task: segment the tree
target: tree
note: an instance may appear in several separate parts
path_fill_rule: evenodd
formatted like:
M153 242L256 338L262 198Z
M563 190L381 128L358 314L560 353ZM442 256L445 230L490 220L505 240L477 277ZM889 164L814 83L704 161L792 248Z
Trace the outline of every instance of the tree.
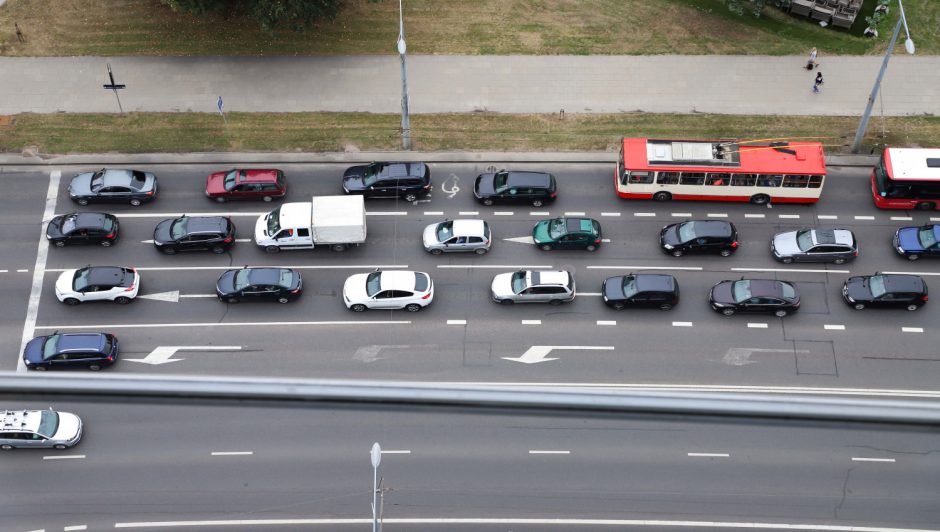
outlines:
M299 31L318 19L333 19L337 13L340 0L160 0L174 10L191 12L201 14L211 11L238 11L247 13L257 20L264 29L271 31L279 27L287 27Z

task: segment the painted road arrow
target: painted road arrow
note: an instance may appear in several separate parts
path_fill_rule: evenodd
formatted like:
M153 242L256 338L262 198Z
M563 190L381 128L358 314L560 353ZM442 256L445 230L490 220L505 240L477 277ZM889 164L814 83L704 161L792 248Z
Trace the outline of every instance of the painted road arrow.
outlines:
M176 291L172 291L149 294L142 295L138 295L137 298L142 299L147 299L161 301L174 302L179 302L180 294L178 290Z
M448 198L451 199L458 193L460 189L458 185L459 177L452 173L447 177L441 185L441 191L446 194L448 194ZM447 184L453 180L453 188L447 188Z
M533 236L522 236L524 237L519 237L503 238L504 241L507 241L527 244L534 245L535 242Z
M436 349L438 346L434 344L421 344L419 345L371 345L359 346L353 356L353 358L364 363L371 363L384 358L377 355L384 349Z
M520 362L526 364L533 364L556 360L559 358L545 358L553 350L615 350L614 346L531 346L521 357L500 357L506 360Z
M175 359L171 358L177 351L238 351L243 348L240 346L159 346L142 359L135 359L123 358L123 360L143 363L153 365L160 365L185 359Z

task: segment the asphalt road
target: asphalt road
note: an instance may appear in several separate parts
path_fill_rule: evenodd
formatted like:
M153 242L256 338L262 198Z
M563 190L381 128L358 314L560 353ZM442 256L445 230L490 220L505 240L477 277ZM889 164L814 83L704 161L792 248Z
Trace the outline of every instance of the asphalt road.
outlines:
M776 423L737 423L718 420L628 416L556 417L544 415L393 409L377 412L367 409L265 408L249 405L166 404L62 401L53 406L82 415L87 430L81 444L67 451L17 450L3 453L4 488L0 500L3 530L112 530L363 530L370 515L372 472L369 455L373 442L381 443L385 530L723 530L717 523L764 523L837 527L826 530L849 530L848 526L935 528L940 519L936 433L899 427ZM25 404L15 400L8 406L44 408L46 404ZM696 527L678 527L680 521L712 523ZM206 526L208 520L225 520L229 525ZM626 526L661 520L661 526ZM518 528L510 519L532 520ZM171 522L160 528L139 523ZM487 525L472 522L484 518L495 521ZM236 528L234 520L254 520ZM549 519L575 519L566 525ZM419 529L417 519L429 520Z
M486 164L432 164L435 191L430 201L411 204L393 200L369 200L369 238L366 245L339 254L328 249L267 254L248 241L239 242L229 254L194 253L164 256L146 242L159 220L184 213L231 214L243 240L251 237L256 216L276 206L263 202L215 204L202 195L207 166L154 166L161 186L157 201L137 208L122 205L78 207L67 198L69 177L83 168L63 168L52 213L102 209L121 217L121 241L114 247L49 248L36 310L35 334L75 330L103 330L120 336L124 360L108 371L125 372L396 379L475 382L539 382L599 384L654 383L935 390L940 368L936 347L939 331L930 302L922 311L852 310L841 301L840 288L847 276L878 271L923 272L935 290L940 263L923 260L913 264L893 254L889 241L897 226L930 222L931 213L877 210L870 202L866 169L831 167L823 198L816 207L692 202L655 203L619 200L613 192L610 164L519 164L518 168L546 168L559 178L559 201L548 207L508 206L484 207L472 201L472 179ZM0 177L5 189L0 231L5 243L0 280L6 303L0 309L0 328L13 340L21 337L42 227L49 172L6 170ZM397 311L347 312L340 298L344 278L380 266L428 271L436 283L435 303L418 314ZM60 270L90 264L135 266L142 273L142 294L179 293L178 302L141 298L128 306L88 304L71 309L55 300L53 285ZM803 309L792 317L719 316L706 305L707 291L714 282L747 276L794 280L803 294ZM294 304L225 304L212 297L215 280L223 269L247 265L283 265L302 269L306 294ZM853 229L860 240L861 257L848 265L783 265L771 260L768 241L778 231L815 225ZM493 275L523 266L565 268L575 272L580 295L569 305L502 307L489 301L489 285ZM683 299L674 310L613 311L604 306L598 293L604 278L646 268L665 268L679 279ZM733 257L668 257L658 249L658 231L665 223L688 218L722 217L737 224L743 246ZM607 243L595 253L568 251L543 252L530 245L503 239L527 236L542 214L582 213L600 220ZM424 225L449 218L475 216L489 220L496 240L490 254L432 256L424 252L419 239ZM304 201L311 195L339 194L343 164L285 165L290 191L286 201ZM137 363L159 346L211 347L217 350L178 351L167 364ZM533 346L569 347L548 353L553 360L533 365L503 359L521 356ZM10 341L3 351L4 369L15 369L20 342Z

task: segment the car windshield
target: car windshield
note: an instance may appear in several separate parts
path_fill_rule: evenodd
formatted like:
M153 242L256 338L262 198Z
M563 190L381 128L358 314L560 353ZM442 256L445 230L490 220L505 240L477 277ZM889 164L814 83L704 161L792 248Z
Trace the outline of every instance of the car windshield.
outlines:
M513 293L518 294L524 290L526 286L526 272L522 271L518 271L513 274L511 280L511 288Z
M934 226L927 226L920 229L918 233L918 236L921 246L926 249L932 246L937 243L937 239L934 230Z
M625 297L628 298L633 297L638 291L636 285L636 278L633 276L626 276L623 278L622 289Z
M246 268L236 272L233 282L234 288L236 290L240 290L250 285L250 270Z
M782 294L784 298L792 300L796 298L796 293L795 288L791 285L787 283L781 283L780 286Z
M89 185L92 190L96 190L100 188L103 184L104 170L97 172L92 176Z
M554 239L559 238L567 234L566 221L564 218L559 218L551 221L549 225L549 236Z
M188 218L180 218L172 222L170 229L170 234L172 239L177 240L183 237L187 234L188 226Z
M813 247L813 243L812 234L811 230L802 230L797 232L796 238L797 244L800 250L805 251Z
M57 430L59 422L59 418L58 414L50 410L42 411L40 423L37 432L46 438L50 438L54 436Z
M283 287L290 288L292 285L293 278L293 274L292 270L288 269L280 269L279 272L279 285Z
M869 278L869 288L873 298L878 298L884 295L886 291L884 276L876 275Z
M61 230L62 234L69 234L77 228L77 215L73 215L66 216L62 223Z
M751 284L749 280L741 280L733 283L732 292L733 298L735 302L741 302L751 298L752 296L750 284Z
M58 351L58 345L62 335L56 334L48 336L43 346L43 350L42 355L43 360L48 360L56 355Z
M73 280L73 288L77 291L81 291L86 288L89 284L89 268L85 268L77 270Z
M279 218L280 212L280 207L279 207L267 215L266 221L267 225L267 231L268 235L273 235L277 234L280 230Z
M503 188L507 185L508 179L508 173L498 173L494 175L494 180L493 182L494 190L499 190Z
M238 173L237 169L227 173L224 179L224 186L225 190L230 191L236 186L236 181Z
M369 297L373 296L379 292L381 284L381 272L373 272L368 275L366 281L366 292Z
M363 174L363 185L367 187L372 185L376 183L378 179L377 164L371 164L366 166Z
M688 242L696 238L695 226L695 222L686 222L679 225L677 231L680 242Z
M437 231L437 237L438 241L443 242L450 238L453 234L453 221L449 221L438 224Z

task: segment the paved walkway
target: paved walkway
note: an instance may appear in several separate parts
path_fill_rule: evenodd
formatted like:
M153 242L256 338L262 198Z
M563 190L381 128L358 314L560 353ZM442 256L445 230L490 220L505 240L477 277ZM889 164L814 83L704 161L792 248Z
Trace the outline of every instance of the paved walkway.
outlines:
M626 111L787 115L860 115L881 64L881 57L821 56L820 61L826 84L820 95L810 92L815 73L802 69L806 57L730 56L408 56L409 87L412 113L491 111L509 113L610 113ZM108 81L106 63L110 62L118 82L128 85L120 94L125 111L179 111L216 112L216 97L223 96L226 111L359 111L381 113L400 113L400 63L398 56L237 57L0 58L0 114L70 112L117 112L115 96L101 87ZM885 115L940 115L940 56L906 56L903 51L892 58L882 89Z

